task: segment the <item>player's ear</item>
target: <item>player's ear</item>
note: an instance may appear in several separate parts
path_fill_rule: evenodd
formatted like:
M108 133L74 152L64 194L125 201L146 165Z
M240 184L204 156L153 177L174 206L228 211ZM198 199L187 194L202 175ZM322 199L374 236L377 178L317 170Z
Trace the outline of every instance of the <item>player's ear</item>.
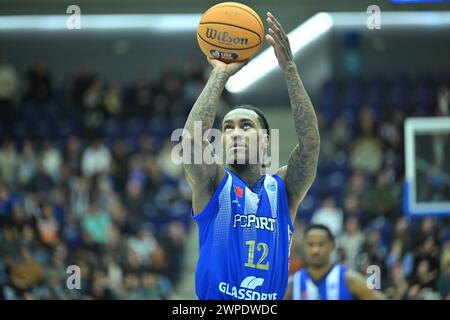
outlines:
M264 143L266 150L267 151L269 147L270 141L270 135L267 133L265 133L264 136Z

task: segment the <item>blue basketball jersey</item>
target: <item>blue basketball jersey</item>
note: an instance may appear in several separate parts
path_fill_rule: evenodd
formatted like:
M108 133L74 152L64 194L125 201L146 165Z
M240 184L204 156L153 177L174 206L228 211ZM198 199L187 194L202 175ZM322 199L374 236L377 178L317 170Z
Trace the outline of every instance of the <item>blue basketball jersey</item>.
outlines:
M310 276L306 268L295 272L292 279L292 283L291 298L294 300L352 300L354 299L347 285L345 277L346 270L347 270L345 266L340 264L335 264L322 278L317 281Z
M267 174L259 179L252 190L236 175L226 167L226 174L203 211L194 218L199 228L199 256L195 276L196 295L198 299L272 300L283 299L287 288L291 237L294 230L290 218L287 195L283 181L280 176Z

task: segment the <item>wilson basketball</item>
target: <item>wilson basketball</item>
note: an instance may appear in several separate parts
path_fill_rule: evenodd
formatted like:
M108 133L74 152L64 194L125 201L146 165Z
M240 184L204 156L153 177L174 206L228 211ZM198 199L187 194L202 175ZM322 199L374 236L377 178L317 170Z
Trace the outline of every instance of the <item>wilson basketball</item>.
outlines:
M199 45L204 54L211 58L218 59L227 63L244 61L254 56L260 48L264 37L264 27L260 18L256 12L248 6L235 2L225 2L216 5L207 10L202 17L197 30L197 37Z

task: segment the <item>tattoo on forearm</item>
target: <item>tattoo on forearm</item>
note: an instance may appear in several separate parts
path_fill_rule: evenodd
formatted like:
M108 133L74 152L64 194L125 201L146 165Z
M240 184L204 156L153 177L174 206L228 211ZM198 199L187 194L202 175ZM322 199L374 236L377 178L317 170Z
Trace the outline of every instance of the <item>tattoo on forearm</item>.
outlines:
M293 113L295 128L298 138L300 144L306 147L313 147L318 144L320 138L319 134L317 118L312 104L296 70L291 70L287 72L286 78L291 105Z
M215 166L205 164L201 159L204 151L212 147L208 141L202 141L202 147L199 155L195 146L195 143L199 143L199 141L193 141L191 137L194 137L194 124L199 121L201 122L202 130L202 135L213 126L218 104L221 94L228 79L228 75L225 73L214 69L205 87L200 95L197 99L193 107L190 112L184 128L190 135L191 139L184 140L183 143L187 143L190 144L190 164L185 163L185 174L189 181L195 181L196 185L200 182L205 183L207 181L206 177L212 178L215 173ZM200 158L200 164L195 160Z
M286 72L286 80L291 104L295 127L299 143L294 149L289 158L286 179L287 187L288 191L293 199L297 199L301 198L312 183L315 176L319 154L320 138L317 119L313 106L302 83L296 68L292 68Z
M195 121L202 121L202 132L204 132L213 126L217 108L220 97L228 78L227 74L219 71L213 70L213 72L202 92L195 103L189 115L184 128L192 133L193 131Z

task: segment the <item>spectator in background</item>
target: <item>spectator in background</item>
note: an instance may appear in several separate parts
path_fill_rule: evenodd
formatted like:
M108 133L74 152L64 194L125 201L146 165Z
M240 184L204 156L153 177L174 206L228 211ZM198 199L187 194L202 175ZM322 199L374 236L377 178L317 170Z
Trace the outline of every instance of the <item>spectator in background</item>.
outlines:
M339 116L333 123L331 131L331 135L332 141L337 151L338 150L346 150L350 142L351 134L349 130L348 124L344 116Z
M112 166L111 171L114 181L115 189L122 193L125 188L128 173L129 161L129 157L126 143L124 139L117 139L114 143L112 150Z
M411 279L412 283L418 284L421 289L424 288L429 287L434 290L436 289L436 282L438 274L439 268L439 249L437 245L436 241L433 235L429 235L415 250L414 265L414 275Z
M144 169L149 163L153 161L156 153L155 148L155 142L151 136L146 134L142 134L139 138L139 144L138 149L135 153L131 155L130 161L132 168L137 168Z
M420 260L420 261L417 266L416 271L412 280L412 283L419 286L420 289L429 288L433 290L437 289L436 288L436 283L437 279L438 271L437 269L431 269L430 264L428 260L424 259L425 260Z
M90 180L85 177L73 177L69 183L69 190L70 194L69 203L70 212L77 218L80 219L88 212L90 204L90 199L91 199L89 191L91 187Z
M139 286L140 280L136 273L128 273L123 279L123 289L121 293L121 298L124 299L134 300L139 298L140 296L140 290Z
M59 241L59 232L60 226L54 215L54 208L49 204L45 204L42 211L42 216L37 218L36 225L39 235L41 241L47 246L52 247L56 245Z
M94 200L91 205L89 213L82 218L81 223L82 228L84 232L87 237L88 243L91 243L103 245L107 242L110 230L112 223L110 215L108 212L99 207L98 203Z
M148 264L155 249L157 245L156 239L149 229L145 228L141 228L137 236L138 237L132 237L128 240L128 244L131 250L135 252L141 264Z
M185 245L183 245L187 235L184 227L181 223L177 221L173 221L168 225L167 230L167 235L162 242L165 248L165 252L167 252L167 263L168 267L167 274L173 285L179 284L178 283L181 273L182 262L184 258L183 250Z
M11 282L16 289L20 292L24 292L31 289L36 285L41 282L44 278L44 270L41 264L34 259L30 250L24 247L21 248L19 261L13 262L10 267L10 272Z
M374 175L380 170L383 160L383 155L382 144L379 138L374 134L375 126L373 114L372 110L368 106L364 106L361 110L360 117L360 132L359 136L353 144L350 159L350 163L353 169L361 171L369 175Z
M14 187L16 183L17 173L18 168L19 156L17 152L15 144L10 140L6 140L3 144L2 148L0 148L0 184L4 184L10 187Z
M336 206L336 202L333 197L329 196L323 200L321 207L316 210L313 214L311 221L312 224L322 224L328 227L331 231L335 237L339 237L341 234L343 226L343 214L342 210Z
M60 177L60 173L62 162L62 157L60 151L56 148L55 148L53 143L49 141L44 142L42 153L41 151L42 163L45 171L51 178L52 176L53 181L58 182Z
M18 83L18 79L17 74L14 67L9 63L6 57L0 55L0 113L2 114L1 121L6 124L14 122L14 106L16 99L16 92Z
M117 262L113 256L118 252L111 252L107 251L102 257L102 266L106 273L108 285L112 292L115 297L119 296L122 289L123 276L123 272L121 266Z
M169 114L170 103L169 99L167 95L163 93L158 93L160 94L155 95L153 106L153 120L156 122L162 121L166 122L168 120Z
M93 79L89 87L84 92L82 99L83 128L84 135L92 139L100 134L106 117L105 111L102 107L103 86L102 82L98 79Z
M186 100L186 105L189 106L193 105L195 101L200 94L203 88L204 79L203 78L203 69L199 62L195 59L191 58L189 63L185 64L187 81L185 82L184 91L184 96Z
M110 212L112 220L121 220L122 216L122 209L121 202L119 196L115 190L114 190L111 178L105 175L98 178L97 180L96 195L97 202L99 203L99 206Z
M394 231L392 238L394 240L391 242L400 241L402 244L402 248L406 251L410 251L412 248L412 239L409 230L410 230L410 226L409 222L404 216L398 218L395 224Z
M353 194L348 194L344 199L344 203L343 207L345 215L346 216L354 216L359 218L360 220L363 215L362 211L361 202L357 196Z
M365 232L365 240L360 250L361 254L357 258L361 258L362 255L362 259L357 259L358 266L362 272L366 271L369 265L376 265L383 269L385 257L388 249L381 241L381 231L378 229L373 227L371 228L367 228Z
M435 223L434 219L431 217L424 217L420 222L420 229L416 235L414 236L415 240L414 247L420 251L422 251L422 247L421 247L426 240L426 239L431 237L434 238L438 236L438 234Z
M37 163L37 158L31 141L27 139L24 143L20 156L18 164L18 174L17 178L19 187L24 188L30 181L34 175L36 171Z
M39 161L38 159L37 169L36 173L30 181L28 186L28 190L34 193L36 193L40 195L45 195L49 193L49 191L53 189L55 185L55 182L50 175L49 176L45 170L43 163L41 158Z
M91 177L94 175L98 175L110 172L112 158L109 149L103 144L102 139L96 138L89 147L84 150L82 157L81 164L81 168L83 175L87 177Z
M141 224L144 217L144 207L146 199L143 189L143 182L136 178L130 178L127 183L126 188L126 193L124 202L127 209L127 216L125 220L125 224L127 232L131 233L135 233L139 229Z
M127 107L123 111L125 117L129 119L135 117L143 119L149 119L152 113L152 106L154 95L153 89L149 77L145 75L140 75L133 86L130 91L130 95L128 99Z
M72 101L77 109L83 105L83 101L85 93L89 88L94 80L94 76L91 71L86 65L80 65L77 70L73 81L72 88Z
M5 264L9 265L18 260L21 248L20 236L19 229L11 224L7 224L2 227L0 237L0 252L2 252L2 259Z
M77 247L78 246L81 239L81 233L79 225L79 221L76 217L75 215L69 215L69 216L66 221L66 222L62 227L61 235L62 239L67 245L68 250L72 253Z
M346 187L345 194L349 195L353 195L359 198L362 198L366 192L367 186L366 180L364 175L359 171L353 171L353 172L350 177L350 182Z
M366 180L363 174L355 170L351 175L349 181L345 187L344 194L344 210L345 216L344 221L346 217L353 216L362 221L364 220L366 214L363 205L363 200L367 189L367 185Z
M175 143L169 140L166 140L161 151L159 153L156 160L158 164L164 175L169 177L173 179L180 179L183 174L183 166L175 164L171 159L171 154Z
M400 151L403 142L400 132L401 126L397 122L399 120L395 118L402 117L398 114L399 110L392 110L391 114L387 117L385 121L380 125L379 134L378 134L381 138L384 144L387 149L386 151L390 150L391 151Z
M408 251L404 248L404 244L401 238L397 238L392 244L389 252L388 252L385 264L388 270L392 270L397 263L401 264L405 277L409 277L413 270L413 256L412 252Z
M69 171L71 175L78 175L81 173L80 164L82 155L81 142L77 136L71 135L66 142L63 158L64 162L68 167Z
M53 93L52 83L50 74L48 70L46 62L42 58L38 58L29 70L27 74L28 78L28 88L25 95L25 101L46 102L52 97Z
M356 258L363 244L365 239L363 233L361 232L359 222L357 218L353 217L348 217L345 223L344 232L337 240L337 247L344 249L346 259L345 262L348 267L352 269L356 269Z
M402 264L400 262L396 262L392 267L389 271L388 269L389 275L383 286L387 295L389 299L400 300L404 298L407 292L409 285L406 277L404 272Z
M120 116L122 112L123 105L122 104L122 89L121 85L119 81L113 81L107 88L104 94L103 99L103 105L107 114L108 118L116 118Z
M157 283L157 278L154 274L150 273L144 273L141 278L142 288L140 293L140 297L143 299L149 299L151 300L156 299L160 299L162 295L162 294L159 289Z
M344 117L342 115L334 120L331 126L331 131L326 124L324 117L319 112L318 117L319 127L323 136L323 145L321 142L321 161L324 161L327 165L331 163L336 160L338 152L346 152L350 144L350 139L351 135L349 131L348 124ZM347 154L342 154L347 158Z
M0 56L0 104L6 103L11 104L13 103L16 97L16 91L18 83L18 79L16 71L13 65L9 63L8 59L4 56Z
M389 172L385 170L380 172L376 178L376 182L375 186L371 187L366 194L365 199L365 207L370 218L374 219L377 217L391 217L393 218L396 213L394 210L397 204L397 200L400 195L400 188L390 179Z
M90 288L90 295L93 299L102 300L109 300L114 299L116 298L114 294L114 293L109 286L109 282L107 276L103 270L98 270L94 272L92 279L92 285Z

